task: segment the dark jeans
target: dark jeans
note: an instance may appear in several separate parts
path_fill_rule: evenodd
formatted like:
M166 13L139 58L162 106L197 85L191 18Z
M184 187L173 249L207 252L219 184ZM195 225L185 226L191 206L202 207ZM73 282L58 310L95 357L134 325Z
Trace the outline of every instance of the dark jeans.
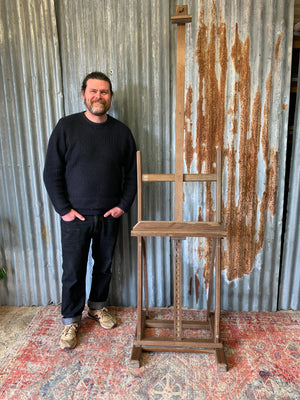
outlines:
M91 290L88 303L101 303L107 300L111 275L111 266L118 233L119 224L119 220L109 216L105 218L101 215L85 216L85 222L78 219L70 222L61 221L61 232L63 265L62 286L62 309L63 323L68 324L75 322L79 322L85 305L86 295L86 277L88 256L91 242L92 242L92 255L94 262L92 276Z

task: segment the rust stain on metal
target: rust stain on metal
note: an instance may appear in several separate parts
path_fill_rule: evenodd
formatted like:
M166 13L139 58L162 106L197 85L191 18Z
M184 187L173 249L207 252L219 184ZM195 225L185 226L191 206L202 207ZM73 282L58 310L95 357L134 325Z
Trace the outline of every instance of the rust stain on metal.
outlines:
M270 72L265 82L265 97L263 101L260 86L253 88L251 84L250 49L250 37L240 38L238 24L235 25L234 41L228 54L226 38L226 25L216 11L215 2L212 3L209 16L205 17L204 2L200 2L200 8L196 55L198 62L199 87L198 92L196 138L195 147L193 147L190 131L186 130L185 146L186 154L186 164L189 171L194 154L196 154L198 172L213 173L217 147L223 149L223 158L226 158L227 173L228 177L226 199L224 206L224 222L228 229L227 245L223 253L223 266L227 271L228 281L240 278L252 270L256 256L263 245L266 219L276 213L276 198L278 162L278 153L274 148L270 148L269 137L269 118L272 84L272 73ZM198 220L211 220L214 216L212 187L207 185L205 193L206 215L199 207ZM203 274L207 285L209 277L209 262L211 254L211 242L206 240L199 243L198 256L206 261ZM236 80L233 84L233 93L226 110L226 81L229 55L236 74ZM266 166L264 194L259 198L257 192L258 163L260 151ZM231 140L224 149L225 121L226 117L231 119ZM187 98L186 117L190 122L192 94L188 89ZM277 61L283 34L280 34L277 40L274 57Z
M204 18L204 7L203 3L200 13L199 26L196 54L198 62L199 88L199 96L197 106L196 146L195 150L197 157L197 170L208 173L213 171L213 162L216 158L216 147L223 148L223 137L225 122L225 98L227 67L227 54L226 27L223 21L217 22L216 9L214 2L211 8L211 16L212 22L207 26ZM219 71L220 80L217 79L217 66Z
M226 25L223 20L222 16L218 17L215 2L213 2L210 11L210 20L207 24L205 21L205 6L203 1L200 5L199 26L197 41L196 55L198 63L199 86L198 91L196 135L195 147L193 151L196 155L196 166L198 172L211 173L215 171L216 150L223 147L226 112L225 111L226 87L228 55L226 35ZM204 216L201 209L199 207L198 220L213 220L215 216L212 183L207 183L205 193L205 214ZM203 275L206 283L209 281L209 268L207 267L210 257L212 249L211 241L206 241L203 247L199 243L198 252L198 257L204 258L205 262ZM190 160L191 148L188 148Z
M266 181L265 186L271 190L265 190L262 197L259 208L260 208L260 230L258 233L258 239L256 245L257 250L261 249L263 245L264 237L264 230L267 212L268 209L274 200L276 205L276 190L277 184L273 182L270 187L270 183L275 180L277 182L278 154L271 149L269 151L269 131L268 129L269 105L271 97L272 77L270 72L266 84L266 93L267 93L265 106L263 116L264 114L264 123L262 129L261 147L264 161L266 166L265 171ZM275 209L273 208L275 214Z
M194 276L195 282L195 289L196 299L196 303L198 303L199 299L199 295L200 281L198 277L198 272L199 272L198 270L195 274L195 278Z
M232 134L235 135L238 133L238 104L239 106L238 97L238 85L239 84L235 83L235 87L232 105L229 109L228 112L229 115L231 115L232 130Z
M277 62L278 59L279 51L281 42L282 40L282 32L278 37L276 44L275 53L275 58Z
M199 271L200 270L197 270L194 276L194 282L195 290L196 302L197 304L199 300L200 286L200 281L198 277ZM192 292L193 284L193 277L190 277L189 284L189 290L188 294L191 295L192 295L193 291Z
M192 281L192 277L190 277L189 284L189 290L188 294L191 295L192 295L192 289L193 285Z
M43 239L45 243L50 243L51 241L50 236L48 232L47 226L45 225L41 225L41 236Z
M277 196L277 185L278 177L277 173L278 169L278 152L273 149L273 147L270 151L270 155L267 170L269 189L268 193L269 195L268 202L267 206L273 216L274 216L276 212Z
M261 135L264 131L261 126L262 99L259 86L256 88L254 98L250 98L251 88L251 73L249 57L250 41L248 37L243 41L239 37L238 27L236 24L235 35L235 41L231 50L231 55L236 73L239 78L236 85L231 109L232 117L236 119L235 114L239 114L238 127L239 138L238 151L238 193L236 193L236 162L232 160L236 157L236 151L233 142L228 151L229 167L227 203L224 208L225 214L225 221L228 228L227 250L224 254L224 264L227 271L227 277L230 281L241 277L245 274L249 274L253 267L258 248L256 238L256 222L258 213L259 201L256 190L257 184L258 154L260 149ZM264 121L268 121L269 117L268 112L270 99L267 98L264 110L266 114ZM264 236L264 226L260 223L259 230ZM233 124L234 132L237 127Z
M187 168L187 172L190 173L191 165L193 158L194 149L193 147L192 126L192 113L191 109L193 98L193 91L190 85L187 90L185 105L185 121L184 125L185 135L185 160Z
M199 207L198 212L198 219L196 219L200 222L204 221L203 220L202 216L202 212L201 207Z

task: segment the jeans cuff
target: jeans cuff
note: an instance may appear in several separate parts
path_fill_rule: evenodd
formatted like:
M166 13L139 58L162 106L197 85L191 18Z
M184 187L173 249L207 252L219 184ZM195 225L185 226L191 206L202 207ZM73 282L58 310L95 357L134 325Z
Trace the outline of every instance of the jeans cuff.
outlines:
M81 320L81 316L74 316L76 317L71 317L67 318L63 317L62 320L63 325L69 325L75 322L78 322L80 325Z
M88 301L88 307L92 309L97 310L101 309L107 305L107 304L106 300L105 302L98 302Z

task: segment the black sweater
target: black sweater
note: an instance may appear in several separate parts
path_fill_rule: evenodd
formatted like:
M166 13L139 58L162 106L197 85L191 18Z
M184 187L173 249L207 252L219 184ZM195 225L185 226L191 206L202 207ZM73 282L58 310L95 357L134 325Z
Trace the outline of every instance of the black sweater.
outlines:
M95 215L102 214L116 206L127 212L133 202L136 192L136 145L131 132L128 127L121 122L110 116L105 123L94 123L87 119L83 112L61 118L53 131L49 141L44 170L44 181L47 191L55 209L60 215L64 215L73 209L84 215Z

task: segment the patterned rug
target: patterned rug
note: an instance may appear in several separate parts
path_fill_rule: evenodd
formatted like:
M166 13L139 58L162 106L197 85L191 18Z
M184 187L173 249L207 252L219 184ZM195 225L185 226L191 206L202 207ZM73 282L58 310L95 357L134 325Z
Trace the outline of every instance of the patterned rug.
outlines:
M300 312L281 312L273 313L221 312L221 330L229 372L218 372L214 355L206 354L162 353L143 353L141 368L133 368L130 364L130 359L136 323L136 308L109 308L117 318L118 326L110 331L106 331L84 314L78 337L78 345L74 350L64 351L59 348L59 340L62 329L59 306L47 306L39 311L12 352L0 367L0 399L37 400L43 399L60 400L113 400L142 399L211 400L224 399L228 400L247 399L300 399ZM191 317L198 311L188 311Z

